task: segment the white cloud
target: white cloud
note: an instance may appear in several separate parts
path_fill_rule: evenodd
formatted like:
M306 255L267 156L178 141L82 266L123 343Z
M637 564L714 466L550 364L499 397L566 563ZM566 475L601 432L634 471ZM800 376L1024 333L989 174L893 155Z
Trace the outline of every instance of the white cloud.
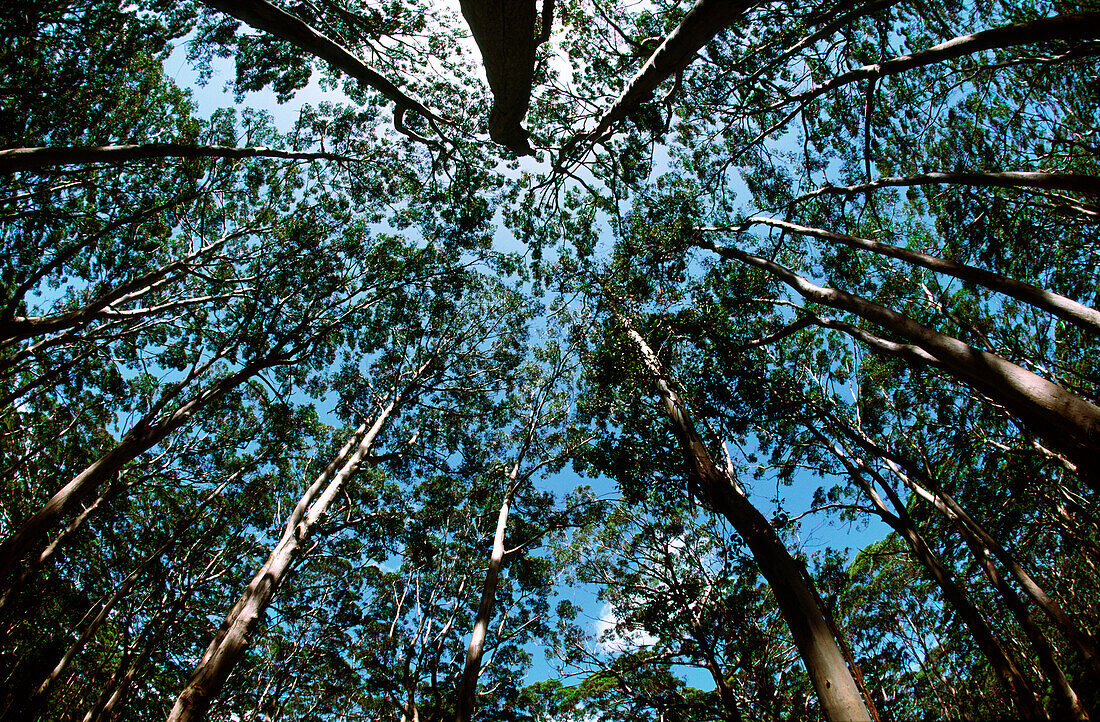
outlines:
M593 624L597 639L596 648L603 653L624 653L655 645L658 639L642 630L630 630L620 629L621 623L608 603L601 608L600 616Z

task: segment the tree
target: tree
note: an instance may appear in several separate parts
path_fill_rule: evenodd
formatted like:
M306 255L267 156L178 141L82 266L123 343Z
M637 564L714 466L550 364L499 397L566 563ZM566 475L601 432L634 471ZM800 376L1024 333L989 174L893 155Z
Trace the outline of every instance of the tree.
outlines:
M411 2L224 0L192 3L45 1L0 12L0 252L0 717L149 719L166 713L215 719L630 719L1054 717L1097 715L1100 531L1095 462L1100 416L1096 253L1100 165L1095 7L1047 0L816 0L812 2ZM226 108L200 115L191 93L170 79L184 44L201 86L228 67ZM559 655L556 671L534 661L549 646ZM260 106L266 90L299 111Z

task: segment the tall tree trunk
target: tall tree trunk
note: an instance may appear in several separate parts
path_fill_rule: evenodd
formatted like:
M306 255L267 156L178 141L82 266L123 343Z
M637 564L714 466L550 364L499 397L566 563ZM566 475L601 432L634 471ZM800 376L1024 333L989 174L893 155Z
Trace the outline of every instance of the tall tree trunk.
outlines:
M163 544L148 556L119 583L111 595L99 603L97 611L94 606L80 623L87 622L67 650L39 686L32 697L31 706L37 709L46 699L54 683L59 679L86 644L108 618L118 602L127 595L147 569L158 562L174 545L183 533L199 519L208 503L223 491L226 486L239 476L241 472L235 472L204 498L184 522L177 527Z
M1100 334L1100 311L1056 293L999 274L912 250L857 237L799 225L776 219L753 217L746 220L746 224L762 224L872 252L888 257L899 259L920 267L967 281L1004 294L1064 319L1088 331Z
M127 464L184 425L200 410L264 369L284 363L288 360L280 356L269 355L251 362L234 374L213 382L194 394L170 413L159 413L159 408L154 409L125 434L116 446L83 470L51 497L41 509L23 522L19 527L0 547L0 582L5 581L17 566L22 558L59 520Z
M914 558L926 569L930 577L940 588L946 601L956 612L969 630L1021 715L1025 719L1046 719L1046 715L1035 696L1030 684L1014 660L1010 657L994 634L991 627L979 610L970 600L966 592L953 578L950 572L939 560L917 528L900 499L886 483L881 485L894 507L893 514L863 474L874 476L873 471L860 459L854 459L812 424L804 423L807 429L843 464L849 476L871 501L878 516L906 541Z
M413 374L413 380L402 389L395 387L388 403L382 407L370 428L362 425L324 471L305 492L289 516L282 536L243 594L232 607L175 703L168 717L169 722L204 720L211 703L220 691L235 665L249 645L251 633L266 611L279 587L288 575L304 544L343 486L365 460L375 440L391 417L398 413L401 405L432 361L428 361Z
M482 55L485 72L494 100L489 119L489 132L492 140L508 148L518 155L529 155L533 152L528 141L530 133L521 126L529 105L533 82L536 46L540 43L535 32L535 23L537 15L536 0L460 0L461 9ZM550 29L544 26L543 33ZM546 12L542 19L546 23Z
M563 165L568 154L577 144L585 140L598 141L616 123L625 118L641 104L650 98L657 87L666 79L685 68L701 48L754 4L751 0L697 0L678 26L669 34L632 79L618 98L602 115L593 130L575 135L563 147L556 162L559 167Z
M373 88L395 104L402 111L413 111L432 121L441 121L439 117L418 101L409 96L375 70L353 54L300 19L264 0L203 0L206 4L238 19L255 28L268 33L326 61L367 86Z
M108 681L96 702L83 716L82 722L103 722L109 719L114 710L124 699L130 684L143 664L156 649L167 632L195 592L204 582L210 579L207 575L218 563L222 553L217 553L204 569L184 590L168 610L157 614L150 620L136 640L127 648L114 672Z
M1095 683L1100 684L1100 654L1091 636L1079 627L1057 601L1044 590L1019 563L983 526L970 516L954 498L909 459L891 453L860 430L853 427L833 413L824 411L830 425L855 443L879 457L890 470L917 496L930 504L949 520L963 538L972 538L992 553L1029 597L1053 622L1077 650ZM913 477L919 478L928 485L927 489L916 482Z
M626 318L616 312L617 318L628 336L647 372L681 443L689 471L712 507L727 518L748 546L763 576L767 579L790 630L821 704L824 715L831 722L858 720L870 722L870 717L861 694L818 603L810 581L799 563L793 559L776 532L728 475L717 467L696 430L685 403L664 376L657 356Z
M263 157L297 160L328 160L348 162L356 162L354 158L331 153L290 151L265 147L240 147L213 145L209 146L180 143L149 143L145 144L126 144L103 146L43 147L25 147L0 150L0 173L38 169L53 166L98 163L117 163L130 161L173 157L186 158L206 157L235 159Z
M500 507L482 593L472 629L462 676L459 684L456 722L469 722L473 719L476 708L476 693L486 638L495 603L500 574L507 554L504 544L510 508L516 493L524 481L519 476L519 471L528 452L534 442L543 407L547 399L546 394L540 393L538 400L532 403L525 435L511 469L506 476L503 501ZM445 628L451 625L453 615L446 624ZM436 647L437 660L440 647ZM459 589L466 584L464 579Z
M122 491L129 484L123 484L120 475L118 479L84 508L78 516L65 527L44 549L34 556L10 583L0 596L0 611L4 610L10 601L18 595L24 587L52 557L76 532L82 528L84 523L104 501Z
M999 356L973 347L957 339L925 326L902 314L858 296L834 289L817 286L783 266L763 258L705 241L697 241L696 245L767 271L810 301L847 311L900 335L935 358L945 370L974 387L1018 417L1034 432L1065 453L1077 464L1083 480L1095 489L1100 490L1100 408L1057 385Z
M470 722L473 718L476 702L476 690L481 668L481 662L489 624L495 604L495 596L505 556L504 538L506 530L510 507L516 489L515 482L519 467L518 461L509 473L506 493L499 511L489 563L479 605L467 650L465 664L459 690L456 722Z

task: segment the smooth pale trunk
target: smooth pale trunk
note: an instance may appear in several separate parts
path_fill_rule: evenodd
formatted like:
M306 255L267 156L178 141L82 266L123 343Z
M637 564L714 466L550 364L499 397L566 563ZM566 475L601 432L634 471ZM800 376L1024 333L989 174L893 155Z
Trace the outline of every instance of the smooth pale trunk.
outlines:
M472 720L476 703L476 690L481 667L481 662L489 624L495 604L495 596L505 555L504 540L512 497L514 490L514 481L518 468L518 463L509 475L508 490L499 511L487 573L468 648L460 687L456 722L468 722Z
M650 98L658 86L668 78L686 67L698 51L720 32L744 14L755 3L744 0L698 0L675 29L669 34L632 79L619 97L602 115L593 130L573 136L563 147L558 156L557 165L562 166L569 152L584 138L597 140L610 130L613 125L626 117L641 103Z
M1083 480L1095 489L1100 489L1097 464L1100 457L1100 408L1057 385L997 355L972 347L957 339L925 326L902 314L855 295L834 289L820 287L774 262L733 249L699 241L699 246L767 271L791 287L808 300L849 312L896 333L936 358L943 369L971 385L1021 419L1038 435L1069 456L1077 465Z
M195 413L265 368L276 365L282 361L266 357L249 364L233 375L211 383L169 415L142 419L112 450L87 467L51 497L43 507L24 522L15 533L0 546L0 581L5 580L14 570L22 558L59 520L127 464L188 422Z
M926 570L931 579L940 587L944 598L957 613L974 638L1005 690L1014 701L1022 719L1046 719L1030 685L1014 660L1009 656L984 617L929 546L910 516L904 504L889 485L883 483L882 487L894 508L893 514L863 474L875 475L863 461L855 462L831 440L815 427L807 425L808 430L840 460L851 478L873 504L878 516L906 541L912 555Z
M373 68L344 48L297 17L264 0L202 0L208 5L236 18L257 29L268 33L326 61L366 86L372 87L403 110L411 110L430 120L442 120L421 103L407 95Z
M978 268L903 248L853 236L803 226L775 219L754 217L748 219L745 223L758 223L837 243L905 261L914 265L976 284L1011 297L1070 322L1088 331L1100 334L1100 311L1063 296L1023 282Z
M831 722L871 721L861 693L817 601L817 597L802 567L790 554L774 529L726 474L718 469L695 429L685 404L664 377L657 357L649 346L624 317L617 315L653 380L655 390L681 442L690 473L696 479L711 505L728 519L750 549L761 573L769 583L820 701L825 718Z
M211 703L220 692L237 662L249 645L251 633L266 611L279 587L285 579L301 549L343 485L365 459L374 441L404 398L399 392L379 413L371 427L354 435L304 494L290 515L284 533L245 591L233 606L179 696L168 717L169 722L179 722L205 719ZM356 446L355 441L361 434L362 438Z

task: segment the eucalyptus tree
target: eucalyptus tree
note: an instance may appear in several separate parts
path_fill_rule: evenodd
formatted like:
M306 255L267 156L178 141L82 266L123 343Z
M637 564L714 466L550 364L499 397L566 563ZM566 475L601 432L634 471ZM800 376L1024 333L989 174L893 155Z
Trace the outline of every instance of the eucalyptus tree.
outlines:
M757 623L681 593L668 620L636 596L615 601L668 646L682 621L699 637L675 659L702 664L718 694L691 688L667 662L639 649L589 658L594 672L572 690L554 682L521 689L530 642L546 635L551 574L539 540L576 517L528 474L571 454L589 421L567 418L574 392L601 431L583 457L618 480L629 504L658 500L671 513L632 538L650 553L679 513L692 535L649 570L617 566L627 577L680 574L691 550L732 547L685 507L692 496L723 510L748 538L806 657L799 619L813 619L841 681L850 677L820 596L844 617L876 704L897 717L1007 715L1010 702L988 671L991 646L960 630L960 608L1002 648L1050 711L1071 716L1096 705L1095 598L1098 580L1096 302L1097 157L1096 10L1081 3L834 0L815 2L625 2L297 3L231 0L176 4L44 1L0 17L5 85L0 120L0 466L5 470L2 525L4 702L10 715L148 717L180 690L215 619L266 569L277 584L250 592L210 648L238 659L212 711L225 717L302 716L537 716L626 718L791 713L808 682L786 673L790 652L733 664L733 649L757 650L761 628L787 637L745 559L714 583L766 617ZM530 249L529 259L494 257L490 274L532 273L533 289L562 287L607 310L603 289L577 282L609 258L634 268L616 303L621 321L598 328L579 393L565 381L525 408L557 350L528 350L526 304L468 268L488 259L500 218ZM877 514L897 529L844 570L835 558L807 578L784 507L769 521L746 493L748 470L777 483L809 484L807 467L827 480L810 513ZM220 59L231 59L236 103L267 87L283 102L316 83L347 101L305 106L288 133L259 108L201 118L159 64L182 38L207 81ZM308 485L359 424L421 349L468 322L499 337L463 336L389 414L377 442L393 450L420 432L403 457L358 472L354 448L313 488ZM938 581L927 585L909 563L915 552ZM641 402L653 385L669 420ZM517 170L511 156L551 149ZM205 515L192 510L229 479ZM301 502L303 527L285 514Z
M601 612L610 623L597 640L565 638L573 647L561 651L571 663L588 672L583 688L599 677L612 684L625 699L640 702L654 692L638 674L644 670L666 669L670 676L694 668L689 679L698 686L700 674L708 675L714 691L696 698L698 719L783 719L817 715L809 703L814 694L791 651L791 638L770 603L767 584L762 584L751 559L739 548L733 531L717 517L697 507L671 508L658 492L649 497L616 507L580 545L562 551L578 581L596 586L605 605ZM584 705L580 692L576 703Z
M456 387L473 394L477 378L487 376L475 359L494 355L494 345L506 351L516 342L509 337L509 330L522 327L522 305L508 298L505 288L479 292L478 283L493 284L458 271L442 281L434 291L430 286L418 295L414 286L404 285L400 312L374 310L391 321L405 320L408 326L391 326L389 333L367 343L378 348L379 362L370 372L370 382L381 384L375 398L354 400L371 406L367 417L293 507L280 538L228 615L197 665L170 715L170 719L202 719L249 643L250 636L309 541L356 470L372 460L374 443L404 406L429 402L431 396L443 396ZM501 303L499 315L487 315L489 299ZM460 302L468 315L454 315Z
M640 308L660 295L657 279L647 275L625 274L618 294L604 290L604 302L610 305L613 324L595 361L596 369L593 378L612 383L611 389L621 386L630 402L605 406L607 399L593 398L591 408L607 424L613 423L624 437L639 433L646 442L631 441L600 463L627 484L639 465L639 455L649 458L648 467L668 462L669 450L652 438L651 422L640 420L636 400L650 388L671 424L679 451L672 455L686 472L688 491L728 520L748 547L776 597L827 719L863 718L869 715L864 698L838 640L838 634L803 566L791 554L781 537L750 499L728 454L725 462L718 462L697 428L707 417L697 420L678 384L665 370L661 359L622 309L625 296L630 298L631 308ZM613 393L603 389L597 396L613 398ZM628 257L628 247L618 251ZM610 276L601 282L611 284Z

